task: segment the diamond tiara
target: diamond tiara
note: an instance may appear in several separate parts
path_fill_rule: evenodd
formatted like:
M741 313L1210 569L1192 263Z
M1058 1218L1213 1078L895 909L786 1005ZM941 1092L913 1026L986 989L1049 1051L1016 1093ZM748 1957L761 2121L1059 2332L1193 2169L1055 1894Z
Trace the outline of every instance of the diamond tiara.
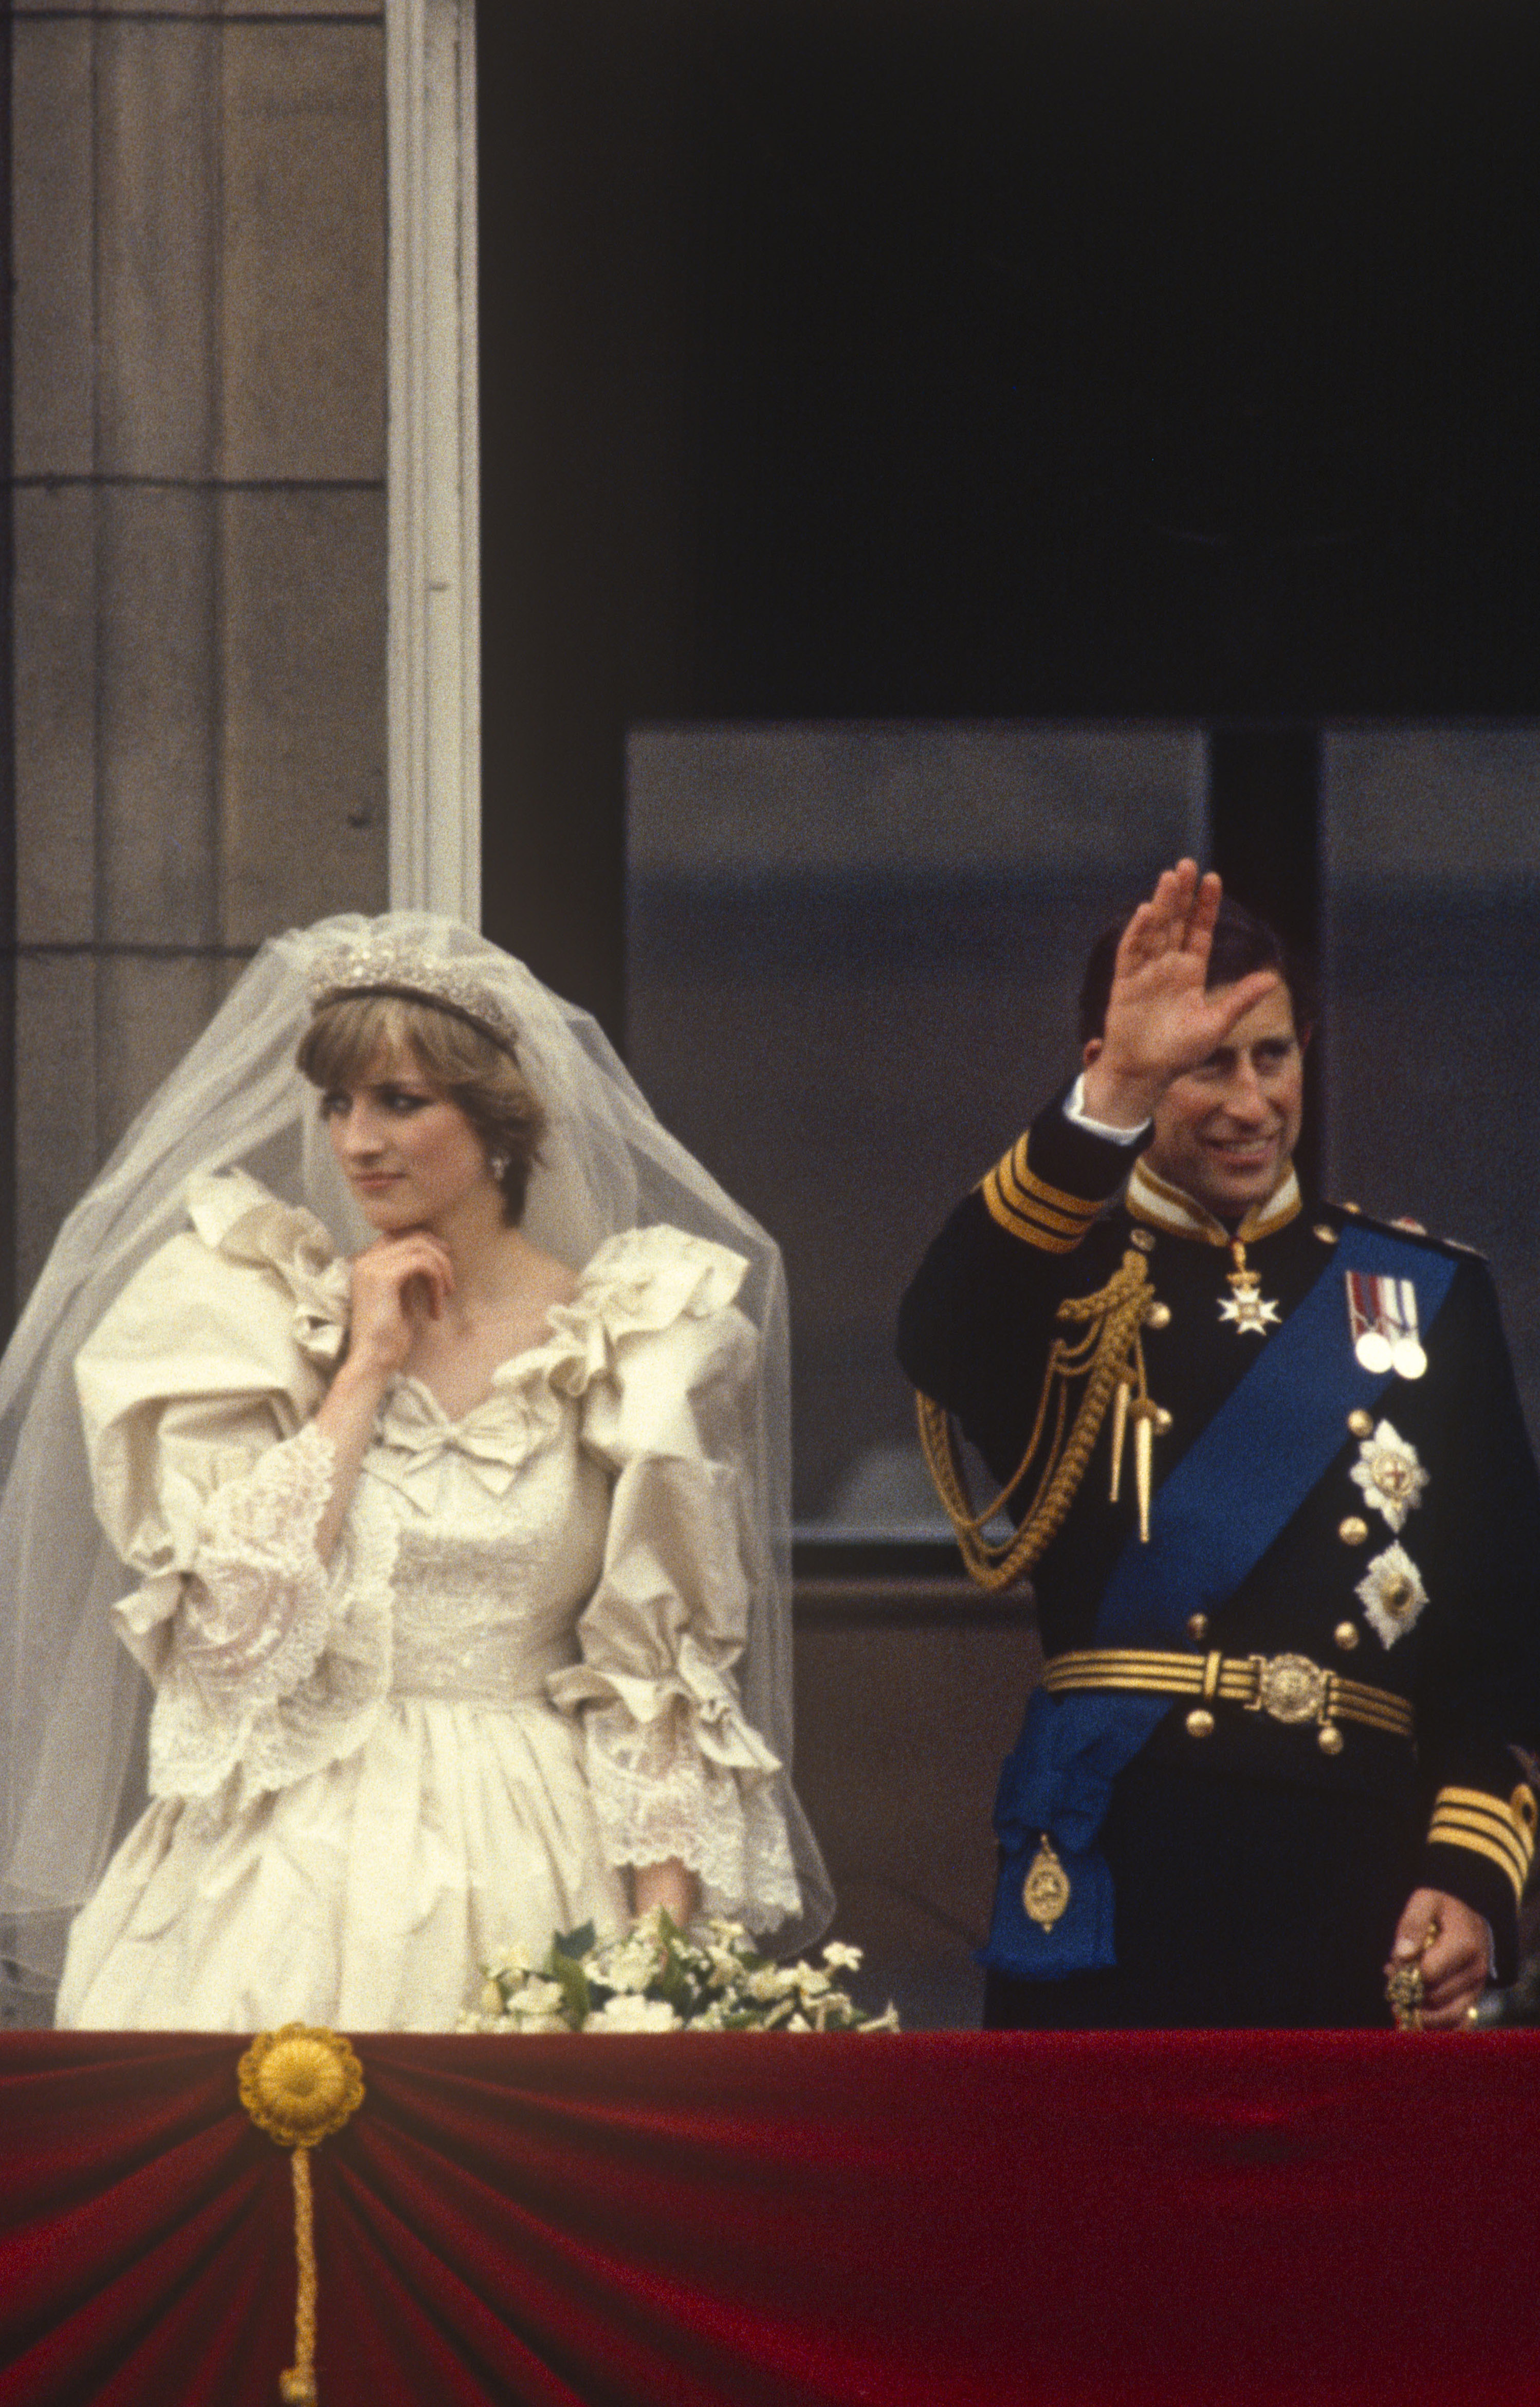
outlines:
M446 1009L474 1025L516 1056L520 1032L513 1017L469 961L435 957L401 941L382 939L335 950L318 961L307 984L312 1012L347 996L374 993L421 1001Z

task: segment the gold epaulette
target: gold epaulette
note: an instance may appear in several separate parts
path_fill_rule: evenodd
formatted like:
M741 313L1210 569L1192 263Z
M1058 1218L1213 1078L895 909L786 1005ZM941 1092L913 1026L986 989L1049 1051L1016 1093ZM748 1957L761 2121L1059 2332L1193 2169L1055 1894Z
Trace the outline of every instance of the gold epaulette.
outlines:
M920 1434L929 1467L970 1575L987 1591L998 1591L1030 1569L1059 1530L1079 1488L1109 1407L1119 1402L1114 1442L1114 1501L1124 1425L1134 1417L1141 1530L1148 1532L1150 1435L1161 1416L1148 1399L1139 1332L1156 1303L1144 1253L1130 1247L1114 1277L1091 1296L1064 1300L1058 1308L1059 1320L1083 1328L1083 1335L1054 1339L1033 1431L1020 1462L1003 1490L981 1511L975 1513L948 1413L923 1393L917 1396ZM1014 1534L1000 1544L984 1535L991 1520L1012 1503L1047 1439L1047 1449L1035 1492ZM1086 1383L1073 1423L1069 1426L1069 1389L1079 1379Z
M1050 1254L1073 1251L1104 1209L1104 1202L1082 1200L1038 1178L1028 1164L1028 1137L1024 1134L986 1176L979 1190L991 1218L1009 1233Z
M1442 1787L1436 1795L1428 1833L1429 1843L1460 1847L1481 1856L1502 1868L1513 1885L1516 1901L1521 1900L1535 1850L1537 1802L1534 1790L1526 1783L1519 1783L1508 1801L1489 1792L1455 1786Z

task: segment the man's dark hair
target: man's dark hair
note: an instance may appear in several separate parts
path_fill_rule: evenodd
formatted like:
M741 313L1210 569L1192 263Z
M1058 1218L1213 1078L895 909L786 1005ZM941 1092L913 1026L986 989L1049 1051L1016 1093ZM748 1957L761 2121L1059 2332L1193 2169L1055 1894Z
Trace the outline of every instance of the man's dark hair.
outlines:
M1290 993L1296 1028L1302 1035L1314 1024L1315 998L1307 971L1266 923L1226 894L1221 898L1205 984L1209 988L1231 984L1257 970L1276 969ZM1079 1037L1081 1045L1103 1035L1119 944L1127 922L1126 918L1109 925L1099 934L1089 957L1079 997Z

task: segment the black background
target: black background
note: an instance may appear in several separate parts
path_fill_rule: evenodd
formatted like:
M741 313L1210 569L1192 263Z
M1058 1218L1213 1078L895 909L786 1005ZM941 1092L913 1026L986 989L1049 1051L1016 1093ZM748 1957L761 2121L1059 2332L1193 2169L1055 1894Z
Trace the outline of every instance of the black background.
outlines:
M487 931L620 1029L623 1001L623 742L634 720L827 716L1172 716L1216 728L1215 857L1299 937L1314 933L1314 731L1324 719L1532 715L1539 705L1540 531L1536 11L1530 6L1139 0L497 0L478 23Z

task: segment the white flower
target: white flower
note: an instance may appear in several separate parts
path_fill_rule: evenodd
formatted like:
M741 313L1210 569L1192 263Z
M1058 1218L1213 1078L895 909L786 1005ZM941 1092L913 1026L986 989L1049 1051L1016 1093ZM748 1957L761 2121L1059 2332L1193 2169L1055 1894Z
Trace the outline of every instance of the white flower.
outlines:
M835 1976L861 1962L861 1950L834 1942L824 1947L822 1967L805 1960L780 1965L765 1961L743 1926L719 1918L665 1936L661 1916L653 1914L624 1935L589 1945L579 1960L592 2003L581 2029L615 2032L657 2031L682 2028L825 2030L890 2027L887 2019L869 2027ZM478 2012L464 2012L458 2028L514 2034L572 2030L573 2010L564 1986L531 1966L521 1950L510 1948L487 1967ZM679 1992L676 2002L644 1994L663 1977Z
M1388 1420L1381 1420L1372 1436L1360 1445L1360 1461L1350 1469L1349 1478L1362 1489L1367 1503L1379 1511L1393 1532L1400 1533L1411 1510L1420 1504L1421 1492L1430 1482L1414 1447L1403 1438Z
M1417 1565L1398 1543L1378 1555L1370 1564L1356 1591L1363 1604L1366 1618L1387 1648L1414 1625L1429 1600Z
M823 1961L832 1973L859 1970L863 1959L863 1950L858 1946L845 1943L830 1942L823 1946L821 1953Z
M760 1971L750 1973L743 1985L749 1997L759 2001L770 2001L781 1999L795 1990L798 1985L796 1968L767 1966Z
M662 1967L663 1950L650 1941L637 1934L602 1953L603 1978L607 1985L618 1991L640 1993L645 1990Z
M665 2000L651 2000L631 1993L621 1993L607 1999L603 2006L588 2017L583 2027L586 2031L635 2032L655 2031L679 2028L679 2018Z
M564 1994L559 1984L531 1973L508 1996L503 2010L506 2015L522 2024L532 2019L545 2017L559 2013L564 2002Z

